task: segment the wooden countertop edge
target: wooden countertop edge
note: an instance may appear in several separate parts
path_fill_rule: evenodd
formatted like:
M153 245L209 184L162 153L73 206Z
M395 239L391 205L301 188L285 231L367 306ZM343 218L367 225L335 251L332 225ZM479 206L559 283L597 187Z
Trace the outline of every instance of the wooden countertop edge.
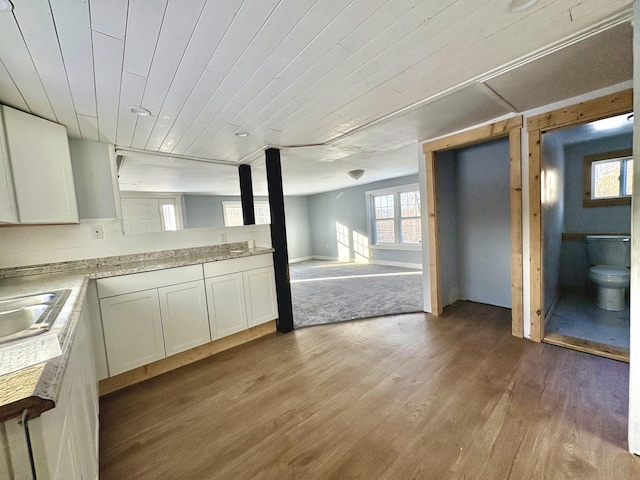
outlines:
M37 418L43 413L55 407L55 402L50 399L46 399L35 396L31 396L1 407L0 410L0 423L21 416L23 411L27 408L29 419Z

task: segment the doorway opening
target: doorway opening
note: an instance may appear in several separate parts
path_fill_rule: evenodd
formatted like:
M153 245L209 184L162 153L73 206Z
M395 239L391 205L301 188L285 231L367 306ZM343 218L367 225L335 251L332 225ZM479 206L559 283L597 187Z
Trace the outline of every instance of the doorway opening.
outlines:
M447 250L443 243L449 240L441 236L440 228L446 224L440 221L441 207L447 208L447 203L438 188L438 181L443 182L443 176L438 174L438 157L446 159L448 151L479 144L504 137L508 138L509 213L510 247L510 287L512 318L512 335L523 337L522 280L522 211L521 182L521 137L522 117L519 116L423 144L423 150L425 155L427 180L429 235L429 268L431 295L431 312L436 315L442 314L444 305L443 294L447 294L451 300L455 295L455 288L452 293L444 291L450 281L444 274L442 252ZM482 228L492 228L489 224Z
M567 152L572 156L581 158L580 166L566 160L561 168L579 167L580 185L561 183L553 153L560 138L572 134L567 128L582 126L590 129L586 124L620 116L625 120L632 111L632 91L628 90L529 118L527 124L529 135L530 237L531 305L531 339L560 345L621 360L628 360L628 351L604 337L582 338L591 335L585 333L575 336L575 330L558 328L559 320L552 315L562 316L570 304L580 304L581 299L567 294L565 303L559 285L563 283L570 287L582 283L582 293L586 302L597 294L597 287L588 280L589 272L587 237L605 234L623 236L630 231L630 212L605 210L586 206L574 216L568 219L565 214L562 222L559 213L568 208L566 213L572 215L575 209L567 201L577 201L571 189L580 188L580 207L594 201L591 189L595 186L592 176L584 173L594 171L598 162L610 163L602 156L626 150L609 147L625 140L620 138L594 147L593 142L572 148ZM617 322L607 310L595 310L601 324ZM559 208L558 198L563 193L559 190L567 189L562 196L566 205ZM626 221L609 224L615 216L626 217ZM563 262L571 271L562 275L561 266ZM569 265L577 262L582 264L572 269ZM613 175L618 182L625 175ZM628 156L622 155L621 167ZM571 293L571 287L565 291ZM563 335L570 331L572 335Z

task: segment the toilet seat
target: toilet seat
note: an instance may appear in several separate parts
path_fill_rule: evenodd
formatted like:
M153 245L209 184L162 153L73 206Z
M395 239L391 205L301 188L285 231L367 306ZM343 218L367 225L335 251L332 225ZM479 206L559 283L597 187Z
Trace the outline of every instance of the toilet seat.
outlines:
M607 277L609 276L613 277L626 276L630 276L630 270L626 267L607 265L597 265L590 268L590 272L594 274Z

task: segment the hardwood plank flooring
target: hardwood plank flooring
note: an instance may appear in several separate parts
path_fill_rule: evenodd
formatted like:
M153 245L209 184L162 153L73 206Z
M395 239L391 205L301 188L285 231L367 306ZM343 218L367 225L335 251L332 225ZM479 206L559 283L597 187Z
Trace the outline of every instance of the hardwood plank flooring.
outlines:
M627 453L628 364L511 336L511 310L459 301L438 317L425 314L409 314L311 327L285 334L273 334L101 398L100 479L313 479L317 478L534 479L640 479L640 458Z

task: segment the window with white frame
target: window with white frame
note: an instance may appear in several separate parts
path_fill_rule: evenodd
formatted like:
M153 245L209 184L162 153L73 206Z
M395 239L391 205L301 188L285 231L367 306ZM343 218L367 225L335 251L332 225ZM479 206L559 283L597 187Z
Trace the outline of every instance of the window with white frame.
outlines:
M241 201L231 201L229 202L222 202L223 209L224 225L225 227L236 226L243 226L243 218ZM254 212L256 224L270 224L270 212L269 203L265 201L254 202Z
M370 242L372 246L387 246L391 247L420 245L421 241L421 225L420 192L417 184L366 192L368 208Z
M630 204L632 192L633 160L631 150L621 150L601 154L585 156L584 160L583 187L584 185L583 207L589 207L619 205Z

